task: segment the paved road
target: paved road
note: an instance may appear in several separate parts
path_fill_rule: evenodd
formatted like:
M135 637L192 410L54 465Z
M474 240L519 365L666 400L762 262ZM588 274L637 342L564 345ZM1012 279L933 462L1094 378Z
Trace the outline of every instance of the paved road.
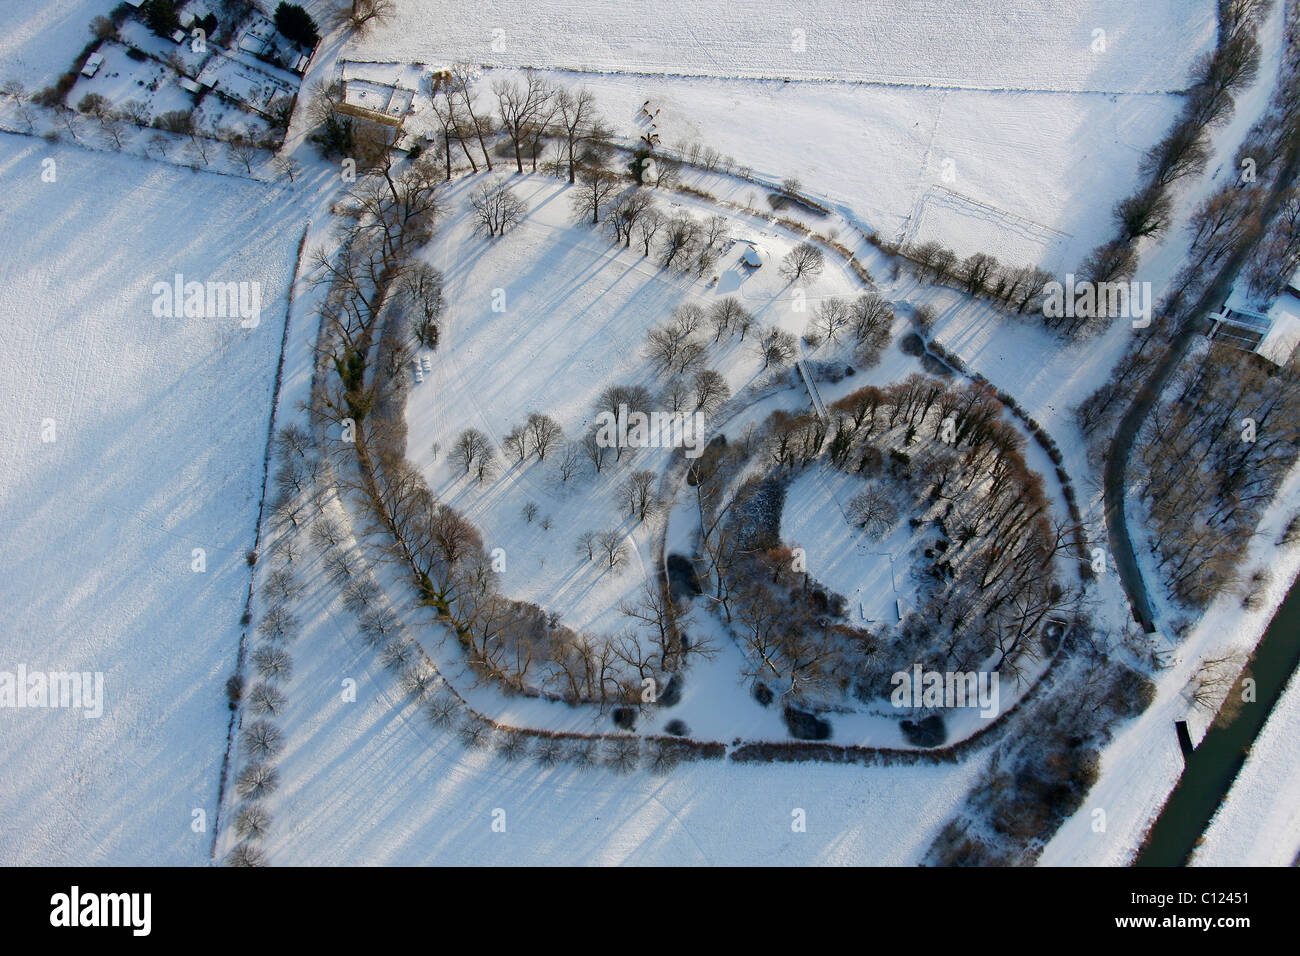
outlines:
M1137 562L1125 516L1124 503L1127 492L1126 471L1135 438L1149 412L1196 337L1208 328L1208 314L1220 307L1253 246L1237 251L1228 259L1196 303L1182 312L1183 318L1167 352L1144 384L1140 387L1121 420L1108 450L1104 472L1104 511L1111 554L1135 618L1148 634L1156 630L1147 589ZM1282 170L1265 199L1262 222L1270 222L1280 206L1285 191L1295 180L1300 152L1293 146L1289 151Z

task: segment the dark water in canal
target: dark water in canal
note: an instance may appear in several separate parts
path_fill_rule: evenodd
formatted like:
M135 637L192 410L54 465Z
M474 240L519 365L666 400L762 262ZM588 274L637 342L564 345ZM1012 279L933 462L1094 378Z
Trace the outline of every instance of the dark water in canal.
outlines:
M1247 674L1256 680L1256 702L1243 704L1234 718L1224 721L1216 720L1190 758L1179 781L1149 833L1134 862L1138 866L1183 866L1227 793L1245 759L1248 748L1254 742L1300 661L1300 579L1297 580L1276 612L1247 667ZM1239 685L1231 692L1240 695ZM1167 728L1172 738L1174 727Z

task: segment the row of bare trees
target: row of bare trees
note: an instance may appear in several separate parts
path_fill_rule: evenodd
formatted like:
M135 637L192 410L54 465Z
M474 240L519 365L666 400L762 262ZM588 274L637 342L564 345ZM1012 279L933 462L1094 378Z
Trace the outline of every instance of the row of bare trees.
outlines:
M852 342L857 363L865 367L870 367L878 363L883 352L892 340L892 327L896 313L886 298L874 293L866 293L851 301L833 297L823 300L809 324L805 337L812 342L836 342L842 337L849 338Z
M1042 630L1047 621L1073 613L1080 594L1059 584L1053 559L1073 546L1072 529L1052 521L1041 478L1025 465L1023 435L1005 419L995 393L986 386L954 387L919 373L886 388L868 386L832 404L830 424L811 414L774 413L757 435L728 447L710 447L691 471L701 526L699 552L708 571L710 598L748 650L755 676L804 703L851 684L872 696L884 692L890 674L917 662L941 670L970 670L986 664L1006 675L1018 675L1043 655ZM941 545L915 569L923 605L897 628L888 659L878 653L881 638L828 618L826 607L837 602L795 568L786 545L776 540L785 474L823 462L866 478L864 490L849 502L849 521L880 535L900 519L899 497L910 501L914 526L932 526ZM756 457L776 469L767 480L739 481Z
M1255 32L1267 10L1267 0L1224 0L1219 6L1219 36L1216 48L1196 62L1183 108L1172 130L1144 156L1138 168L1144 182L1135 193L1119 201L1111 214L1117 234L1094 250L1079 270L1081 278L1097 283L1130 279L1137 269L1140 240L1161 236L1172 222L1174 187L1181 181L1204 172L1210 155L1209 138L1214 129L1229 121L1235 108L1234 96L1254 81L1258 71L1260 54ZM1100 319L1076 319L1065 323L1065 334L1072 336L1096 332Z
M586 88L570 90L548 84L538 72L525 69L522 81L500 79L491 85L491 105L484 106L475 92L475 71L466 64L455 64L443 75L433 101L446 164L446 176L450 178L456 148L475 173L482 166L489 171L494 170L492 143L499 134L507 138L517 172L523 173L526 159L534 173L551 143L557 151L556 163L574 184L581 167L600 165L609 153L613 132L599 113L593 94Z

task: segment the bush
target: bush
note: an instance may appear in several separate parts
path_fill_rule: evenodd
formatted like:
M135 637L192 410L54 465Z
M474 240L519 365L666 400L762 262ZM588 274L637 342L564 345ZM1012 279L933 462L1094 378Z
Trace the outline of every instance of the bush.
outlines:
M913 746L931 748L942 745L947 740L946 727L942 716L938 714L933 714L916 722L905 720L901 721L900 727L905 737Z
M225 685L225 690L228 701L229 709L235 710L242 696L244 687L242 678L238 675L231 675L228 679Z
M790 735L799 740L823 740L828 739L831 733L831 726L829 722L819 718L814 714L787 707L783 712L783 717Z
M61 75L53 86L45 88L33 96L33 102L44 107L51 108L63 105L67 95L75 84L77 76L73 73L69 72Z

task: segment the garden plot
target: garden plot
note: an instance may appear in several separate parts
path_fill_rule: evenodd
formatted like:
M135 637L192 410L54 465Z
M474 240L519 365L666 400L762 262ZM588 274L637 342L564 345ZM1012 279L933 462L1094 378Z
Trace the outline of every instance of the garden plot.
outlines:
M135 48L159 60L168 61L174 60L183 65L188 74L195 75L211 54L211 45L203 52L197 52L192 48L188 33L185 42L177 43L168 38L160 37L139 20L132 18L124 21L118 29L118 34L122 43Z
M66 101L74 107L85 96L92 93L104 96L115 109L120 110L136 103L143 111L143 115L150 121L169 111L190 111L194 105L194 96L179 85L179 76L173 69L153 59L137 60L128 55L128 48L120 44L105 41L98 50L105 58L93 77L79 76Z
M281 98L292 98L298 87L298 80L292 74L265 64L247 62L246 57L231 55L219 50L205 64L197 79L199 84L221 93L256 111L267 112L274 101Z
M617 601L635 595L654 563L649 535L617 500L617 486L632 470L664 471L672 452L646 447L595 477L586 462L567 484L558 479L553 461L531 458L522 466L505 459L496 479L479 484L446 458L457 435L465 427L479 428L499 447L504 436L533 412L551 415L562 425L566 438L578 439L594 421L595 401L603 389L614 384L643 385L656 394L662 385L642 351L647 330L666 320L675 305L692 301L706 307L723 295L737 295L761 323L775 323L799 336L810 315L794 311L795 292L777 273L779 259L797 240L762 221L743 216L731 220L736 235L762 243L770 263L754 272L740 265L741 244L730 248L715 269L717 284L662 269L635 249L619 250L603 232L573 223L568 186L535 176L515 180L517 192L533 210L519 227L494 243L474 237L463 203L482 177L462 179L449 192L450 215L429 257L446 275L444 333L428 377L414 387L407 404L408 455L425 474L434 492L462 511L482 531L487 548L504 547L508 559L501 590L513 597L537 602L575 629L608 632L626 628ZM584 531L619 527L635 547L635 557L620 575L601 570L600 562L575 557L575 538ZM735 339L711 346L706 365L724 373L734 394L761 376L761 361L746 342ZM856 294L862 286L830 257L825 275L808 290L811 296ZM686 210L701 220L715 209L664 193L657 198L664 211ZM539 512L531 524L521 517L521 509L532 500ZM504 301L505 312L492 312L494 292Z
M880 83L1019 89L1157 91L1182 89L1190 65L1213 41L1216 26L1214 0L1152 0L1138 5L1126 0L977 0L955 5L945 0L893 0L865 5L813 0L796 8L755 0L673 0L652 4L630 4L607 0L560 0L521 7L506 0L490 0L470 6L438 0L406 0L390 23L381 25L352 43L356 59L422 59L433 48L451 61L623 72L845 80ZM1093 52L1097 29L1105 31L1106 53Z

